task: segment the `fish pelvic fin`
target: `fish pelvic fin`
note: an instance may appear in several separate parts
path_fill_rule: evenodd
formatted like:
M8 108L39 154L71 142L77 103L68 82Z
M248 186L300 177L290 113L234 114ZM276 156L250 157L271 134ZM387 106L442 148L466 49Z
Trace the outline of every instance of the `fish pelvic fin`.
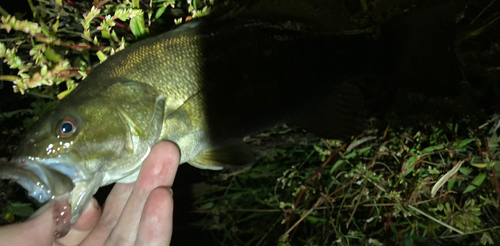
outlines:
M255 159L251 150L247 145L240 140L236 142L234 141L228 144L222 145L218 147L207 149L203 151L194 158L194 160L187 162L191 165L197 168L203 169L216 170L220 170L226 167L243 167L251 165L255 163Z

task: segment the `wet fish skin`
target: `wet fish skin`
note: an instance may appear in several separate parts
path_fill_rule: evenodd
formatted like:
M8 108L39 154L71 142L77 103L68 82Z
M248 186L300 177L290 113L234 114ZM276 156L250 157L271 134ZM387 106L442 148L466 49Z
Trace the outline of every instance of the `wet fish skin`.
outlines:
M204 20L194 21L167 33L135 44L111 57L97 68L68 96L64 99L30 131L12 162L44 166L68 176L76 186L71 193L72 211L72 223L76 222L85 205L100 186L116 182L133 182L137 178L142 162L156 142L168 140L177 144L181 151L181 162L187 162L197 167L217 170L229 164L247 164L252 162L251 152L240 142L242 137L251 133L279 123L293 121L326 97L346 79L366 73L370 70L373 47L366 34L347 36L339 36L329 30L325 31L310 23L302 21L246 18L230 18L208 22ZM62 133L71 122L71 134Z

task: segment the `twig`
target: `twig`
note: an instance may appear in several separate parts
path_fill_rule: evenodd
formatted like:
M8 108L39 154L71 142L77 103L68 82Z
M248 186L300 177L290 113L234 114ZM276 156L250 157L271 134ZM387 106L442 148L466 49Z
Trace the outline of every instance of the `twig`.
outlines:
M461 231L456 228L441 221L430 215L415 207L411 205L407 205L411 208L417 212L434 221L448 228L449 229L454 231L460 234L460 235L464 235L464 232Z
M271 232L272 230L281 219L282 219L281 216L273 223L273 224L266 233L259 241L256 245L257 246L259 246L264 240Z
M328 197L330 197L337 193L338 192L351 185L354 181L354 179L352 179L347 183L345 184L341 187L329 194Z
M425 160L421 161L421 163L423 163L437 166L441 166L441 164L431 162L427 161L423 161Z
M353 212L352 210L351 215L346 225L346 228L349 228L349 225L352 220L357 209L361 200L361 198L362 194L360 194L357 201L355 206L354 207Z
M495 167L494 169L494 165L492 168L491 166L491 171L493 176L494 184L495 187L494 187L497 194L497 203L500 203L500 189L497 177ZM487 151L489 159L490 161L492 158L489 146L489 142L487 138L485 137L484 136L485 143L485 147Z
M338 154L341 150L345 149L350 142L348 143L346 143L340 147L335 150L336 151L330 154L330 155L324 163L310 176L306 183L307 184L309 184L315 176L317 176L328 163L332 160L334 156ZM295 202L295 207L297 207L302 197L305 192L305 190L306 189L302 188L299 193ZM287 227L288 229L290 225L290 221L293 219L294 215L295 214L292 214L287 223Z
M493 0L477 15L471 22L472 25L487 9L492 6L492 4L497 0Z
M385 163L381 162L373 162L375 163L371 166L373 166L377 164L385 166L391 173L391 174L395 174L394 173L389 166L388 167Z
M438 238L445 239L459 237L468 235L473 234L479 233L487 231L495 230L496 229L500 229L500 226L494 226L494 227L483 229L466 233L462 234L464 235L457 234L446 236L442 236Z
M90 12L89 10L81 7L70 0L66 0L66 3L71 6L83 12L87 12L86 13ZM105 4L113 0L104 0L103 2L99 2L99 0L95 0L92 5L99 9L100 8ZM115 26L128 30L128 26L118 22L119 21L114 20ZM105 17L103 16L98 16L99 19L104 20L105 20ZM28 0L30 1L32 0Z
M118 22L119 21L114 20L113 22L115 23L115 26L128 30L127 28L129 28L123 24ZM102 20L106 20L106 17L104 16L98 16L98 18Z
M235 176L233 176L231 180L224 193L223 197L225 197L227 194L235 179Z
M281 234L280 240L290 233L295 228L312 212L326 200L326 198L322 197L320 197L317 201L307 213L305 214L291 227L282 235ZM354 181L353 180L355 179L351 179L351 181L350 181L328 195L329 198L338 192L351 185Z
M430 201L438 199L449 194L450 193L455 193L452 191L448 191L436 197L426 200L414 203L416 204L414 205L418 205L430 202Z
M255 212L272 213L283 212L283 210L281 209L228 209L224 211L233 212ZM390 207L397 205L397 203L381 203L377 204L361 204L358 206L367 207L376 207L378 206L385 207L383 206ZM195 213L199 213L201 214L206 213L210 213L216 211L213 209L206 209L202 210L195 210L191 212ZM331 206L324 206L320 207L316 207L316 210L322 210L331 209ZM350 208L354 207L354 205L344 205L343 208Z
M99 9L105 4L113 0L108 0L100 1L96 0L93 2L93 6L98 9Z
M281 235L279 240L282 241L282 239L286 236L300 224L309 214L313 212L316 208L317 207L323 203L325 199L322 197L320 197L317 202L313 205L309 211L305 214L290 228L283 234Z
M239 212L267 212L271 213L278 212L283 212L283 210L281 209L228 209L224 211ZM206 209L202 210L195 210L191 212L198 213L211 213L215 211L214 209Z
M384 132L382 139L386 139L384 138L386 137L388 132L390 128L390 124L388 124Z
M105 49L105 47L98 46L84 45L80 45L70 44L63 42L54 42L53 45L57 45L73 49L77 50L80 49L98 50L102 50L101 51ZM33 36L38 39L47 40L49 38L43 34L37 34ZM44 41L46 42L48 41Z

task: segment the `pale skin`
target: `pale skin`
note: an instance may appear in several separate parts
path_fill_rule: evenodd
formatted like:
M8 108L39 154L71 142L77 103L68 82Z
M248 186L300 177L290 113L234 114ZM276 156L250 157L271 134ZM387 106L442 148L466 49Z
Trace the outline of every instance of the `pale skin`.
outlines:
M172 187L179 163L180 153L178 149L174 144L167 142L162 142L155 145L144 162L139 176L136 182L128 184L116 184L107 199L102 209L98 205L95 199L88 205L80 218L65 237L54 239L54 234L56 227L53 217L54 203L47 205L41 214L22 223L4 226L0 228L0 245L131 245L169 245L172 233L173 207L173 198L169 188Z

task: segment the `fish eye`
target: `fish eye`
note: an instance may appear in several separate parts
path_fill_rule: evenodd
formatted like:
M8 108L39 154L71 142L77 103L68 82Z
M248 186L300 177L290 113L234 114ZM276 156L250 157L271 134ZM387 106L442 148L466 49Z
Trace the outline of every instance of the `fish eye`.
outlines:
M71 116L68 116L64 118L58 126L57 132L57 136L60 138L67 138L72 136L76 131L78 123L76 119L75 118Z

